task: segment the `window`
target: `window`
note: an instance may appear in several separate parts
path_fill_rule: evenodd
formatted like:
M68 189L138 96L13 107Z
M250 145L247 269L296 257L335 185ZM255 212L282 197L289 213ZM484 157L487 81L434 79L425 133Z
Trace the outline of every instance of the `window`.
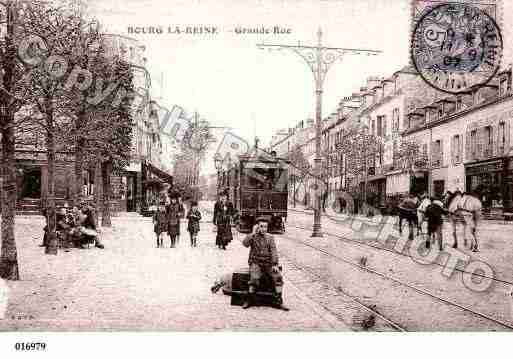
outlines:
M376 121L374 120L372 120L371 131L372 131L372 135L376 135Z
M484 153L485 157L491 157L493 153L492 154L493 144L493 131L491 126L486 126L484 129L484 139L485 143L484 144L485 148L484 149Z
M386 136L386 116L377 116L377 136Z
M442 141L440 140L435 140L433 146L433 166L441 166L442 154Z
M457 96L456 99L456 110L460 110L462 107L462 98L461 96Z
M455 135L453 138L453 162L456 163L460 163L461 161L461 138L459 135Z
M502 96L506 93L507 89L507 77L503 77L500 82L499 91L499 95Z
M398 108L394 108L393 111L392 122L393 132L398 132L399 130L399 123L400 119L399 110Z
M476 158L475 157L477 153L477 130L472 130L470 134L470 150L472 158Z
M504 152L506 140L505 125L505 123L504 122L500 122L498 128L498 144L499 154L503 154Z

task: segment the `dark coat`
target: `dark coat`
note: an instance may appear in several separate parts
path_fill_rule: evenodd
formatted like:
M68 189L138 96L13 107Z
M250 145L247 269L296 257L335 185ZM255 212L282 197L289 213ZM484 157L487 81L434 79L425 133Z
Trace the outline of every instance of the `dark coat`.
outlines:
M268 266L274 265L278 265L278 255L276 245L273 236L266 233L264 234L249 234L242 242L244 246L250 248L248 263Z
M188 223L188 225L187 230L192 234L197 234L200 230L200 226L201 214L199 210L194 210L190 209L187 215Z
M218 201L215 206L214 213L214 222L217 226L216 245L225 245L229 243L233 238L231 228L231 219L235 213L235 211L232 202L227 202L224 206Z
M443 215L447 215L448 211L444 208L441 202L437 201L433 201L426 209L425 215L428 221L428 232L431 233L435 232L438 227L443 224Z
M153 216L154 228L154 232L158 235L163 232L165 232L168 230L167 221L167 215L166 211L157 210L154 214Z
M166 205L166 215L167 229L169 236L176 236L180 234L180 220L183 216L183 205L178 203L172 204L173 203Z

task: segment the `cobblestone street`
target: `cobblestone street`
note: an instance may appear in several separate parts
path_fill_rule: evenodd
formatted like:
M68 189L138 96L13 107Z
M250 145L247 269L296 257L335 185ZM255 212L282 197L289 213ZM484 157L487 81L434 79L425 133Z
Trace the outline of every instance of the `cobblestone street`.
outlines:
M212 294L209 289L217 277L247 264L247 251L236 238L225 251L218 250L214 242L215 234L210 223L203 223L196 248L191 248L184 224L182 224L182 237L178 248L170 249L168 238L163 249L157 249L150 219L132 215L123 215L113 218L113 229L103 229L101 236L106 248L74 249L69 252L60 251L57 256L44 255L44 249L40 247L43 223L43 217L18 217L16 225L21 281L8 283L11 290L6 318L0 321L0 330L172 330L191 331L214 330L347 330L344 324L305 296L285 278L284 298L291 311L283 312L272 308L262 307L244 310L240 307L230 305L230 297L220 294Z

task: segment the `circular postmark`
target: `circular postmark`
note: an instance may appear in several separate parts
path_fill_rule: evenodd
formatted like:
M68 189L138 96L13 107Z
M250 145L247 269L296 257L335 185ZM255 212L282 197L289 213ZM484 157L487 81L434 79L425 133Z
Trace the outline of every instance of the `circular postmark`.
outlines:
M502 37L499 27L492 17L477 7L463 3L453 3L440 5L427 10L420 18L416 24L411 38L411 55L413 64L420 75L428 84L441 91L453 94L467 92L472 88L484 85L494 77L500 66L502 56L503 44Z

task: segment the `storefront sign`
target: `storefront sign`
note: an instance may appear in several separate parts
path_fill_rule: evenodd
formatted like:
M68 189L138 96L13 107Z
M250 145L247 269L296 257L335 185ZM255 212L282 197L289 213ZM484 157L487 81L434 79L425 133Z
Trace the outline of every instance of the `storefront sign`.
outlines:
M386 185L386 194L391 195L409 192L410 186L410 177L408 173L402 173L394 175L387 176Z
M467 165L466 168L466 175L469 176L481 174L486 173L502 171L504 168L504 164L503 160L498 160L496 161L483 163Z

